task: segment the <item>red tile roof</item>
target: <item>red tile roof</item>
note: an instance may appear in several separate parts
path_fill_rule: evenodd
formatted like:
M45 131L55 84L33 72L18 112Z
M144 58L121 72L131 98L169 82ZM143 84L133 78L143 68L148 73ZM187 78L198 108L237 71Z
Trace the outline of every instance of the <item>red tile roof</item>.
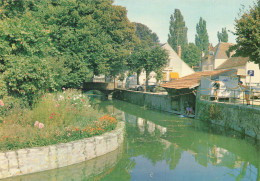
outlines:
M232 71L230 70L217 70L213 71L197 72L196 72L190 75L174 80L172 80L169 82L161 85L161 87L165 88L174 89L190 89L199 86L201 79L202 76L214 76L227 72Z

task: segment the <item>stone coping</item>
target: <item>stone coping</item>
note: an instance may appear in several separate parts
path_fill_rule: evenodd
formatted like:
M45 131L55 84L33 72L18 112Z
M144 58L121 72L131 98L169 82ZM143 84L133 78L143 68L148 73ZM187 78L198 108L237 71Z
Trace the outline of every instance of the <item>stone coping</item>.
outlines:
M27 174L49 170L63 167L82 162L89 160L113 151L117 149L123 142L124 138L124 134L125 122L119 122L116 129L102 135L92 137L74 141L67 143L61 143L59 144L41 147L37 147L25 149L21 149L14 151L0 152L0 179Z

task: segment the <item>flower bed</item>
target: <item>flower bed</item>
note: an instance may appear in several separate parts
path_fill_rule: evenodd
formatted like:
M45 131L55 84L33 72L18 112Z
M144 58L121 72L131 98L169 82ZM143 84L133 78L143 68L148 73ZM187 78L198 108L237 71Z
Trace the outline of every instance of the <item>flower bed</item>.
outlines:
M0 150L2 151L33 147L38 146L42 146L68 142L80 139L91 137L95 135L100 135L106 132L114 129L117 125L117 120L111 116L107 115L103 115L92 108L86 96L80 92L75 90L65 90L60 93L42 95L38 102L33 105L32 109L26 109L8 104L1 100L0 111L6 113L5 117L1 120L0 127Z

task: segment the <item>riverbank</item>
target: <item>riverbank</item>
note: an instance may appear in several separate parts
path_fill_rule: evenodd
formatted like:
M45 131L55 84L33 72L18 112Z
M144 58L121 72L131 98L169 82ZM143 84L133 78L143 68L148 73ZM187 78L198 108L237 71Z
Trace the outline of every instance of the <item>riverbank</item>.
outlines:
M108 153L115 150L123 143L124 138L124 134L125 122L119 122L115 130L109 132L102 135L84 139L67 143L63 143L55 145L25 149L22 149L15 151L0 152L0 179L10 177L32 173L59 168L89 160Z
M251 107L244 105L237 105L227 104L215 102L204 101L197 99L196 102L196 119L200 119L200 120L223 126L234 130L256 139L260 141L260 111ZM128 90L118 89L118 91L114 92L113 97L117 99L139 105L148 107L152 109L156 109L161 111L165 111L170 113L181 114L181 112L177 112L171 109L172 106L171 99L168 95L164 94L153 93L147 92L141 92Z
M210 123L219 125L230 128L237 131L254 138L258 140L260 140L260 112L259 110L249 106L243 105L228 104L217 102L212 102L200 100L197 100L196 107L196 118L201 120L210 122Z

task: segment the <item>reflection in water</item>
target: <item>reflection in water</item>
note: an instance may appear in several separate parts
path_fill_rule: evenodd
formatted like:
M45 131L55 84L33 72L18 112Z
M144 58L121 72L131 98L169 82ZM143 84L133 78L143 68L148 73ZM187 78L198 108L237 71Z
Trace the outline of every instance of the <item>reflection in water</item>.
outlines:
M98 158L99 162L91 165L94 160L84 163L82 168L76 165L44 173L33 174L33 179L28 176L21 180L35 180L35 178L49 178L46 180L90 180L113 181L144 181L148 180L165 181L171 180L184 181L217 181L260 181L260 146L253 140L243 136L236 132L220 127L212 126L196 120L185 118L180 118L174 115L145 109L141 107L120 101L107 101L94 105L95 109L114 115L118 119L126 122L126 135L124 143L123 152L117 153L117 156L110 156L110 165L103 167L96 167L103 161L107 162L105 158Z
M127 172L129 180L171 180L175 178L174 180L226 180L250 180L259 181L260 156L259 145L249 138L240 140L243 136L236 132L220 127L213 126L199 121L185 118L180 118L176 116L145 109L125 102L117 101L113 101L114 111L118 117L116 118L126 121L127 125L127 133L126 144L128 145L127 153L116 167L125 167L121 163L124 158L134 165L132 169ZM115 174L122 174L115 170L113 174L113 172L102 180L110 180L115 177Z

